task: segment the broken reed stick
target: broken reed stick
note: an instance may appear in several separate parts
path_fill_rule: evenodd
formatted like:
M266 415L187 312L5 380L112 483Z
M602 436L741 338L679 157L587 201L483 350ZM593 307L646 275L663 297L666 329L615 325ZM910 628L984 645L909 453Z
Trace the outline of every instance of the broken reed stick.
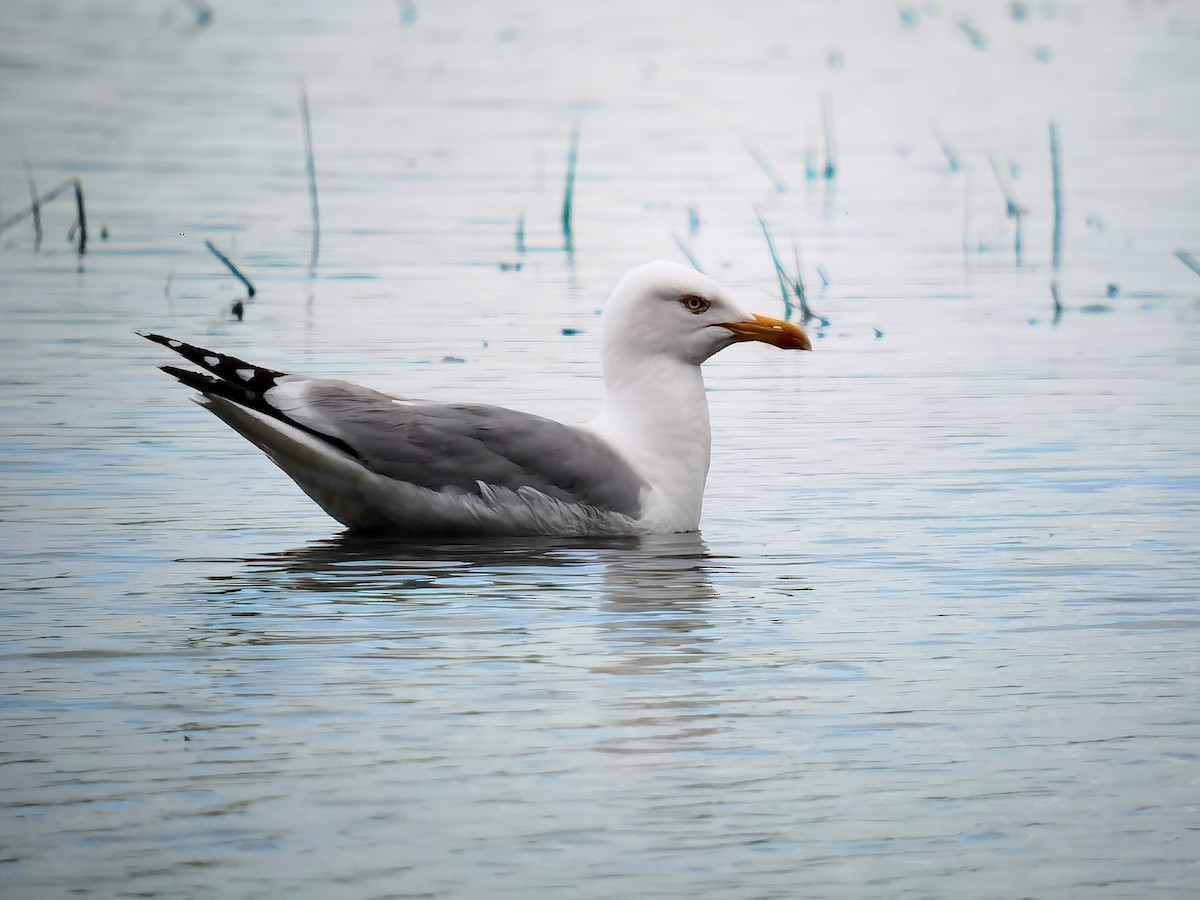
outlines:
M748 152L763 172L773 184L774 188L777 193L783 193L787 191L788 187L786 183L782 180L770 163L758 148L751 144L747 143L746 148Z
M213 245L211 241L205 240L205 245L210 252L220 260L233 275L241 281L248 291L248 295L251 299L255 296L256 290L250 281L230 259Z
M963 187L964 185L963 202L962 239L962 249L964 256L969 253L969 237L971 197L970 190L970 170L964 170Z
M931 122L931 127L935 137L941 149L947 160L950 171L958 171L961 167L956 153L945 137L937 127Z
M703 270L693 253L681 238L676 234L672 233L672 237L677 247L695 270L702 272Z
M77 252L81 256L86 252L87 232L86 216L83 191L81 183L79 179L74 179L73 184L77 210L78 244Z
M805 284L803 278L798 245L794 236L792 240L796 275L791 282L793 290L799 304L801 312L801 324L806 324L814 319L818 321L821 328L829 326L829 320L813 311L807 304Z
M1014 219L1015 224L1014 249L1016 265L1020 266L1022 259L1022 215L1024 211L1018 204L1009 187L1004 180L998 164L994 156L989 155L989 162L1006 203L1006 214L1008 218Z
M788 296L788 280L785 272L780 262L771 236L767 225L761 213L756 210L759 223L765 238L778 280L785 311L784 320L789 319L792 311L792 306Z
M30 210L33 219L34 233L34 251L38 253L43 237L43 232L40 213L40 202L33 171L28 159L23 159L31 199Z
M827 180L832 179L836 176L836 156L832 112L832 102L828 93L822 93L821 98L822 122L825 141L825 163L824 176Z
M573 247L573 198L579 136L579 127L577 123L573 128L571 134L567 162L567 167L561 218L561 223L564 241L564 249L570 251Z
M1173 254L1187 267L1196 274L1200 276L1200 262L1186 250L1180 249Z
M320 234L319 204L312 141L310 114L305 82L301 78L300 91L300 107L306 166L308 178L312 227L312 235L309 266L310 271L315 270L319 256Z
M1052 268L1057 271L1060 265L1063 215L1061 181L1061 169L1058 130L1055 122L1051 121L1049 125L1049 133L1052 179L1052 188L1054 215L1052 246Z
M55 198L69 189L74 188L78 183L78 179L71 178L49 191L34 199L32 205L0 221L0 233L23 220L31 215L38 215L40 220L40 209ZM80 188L79 197L82 193Z

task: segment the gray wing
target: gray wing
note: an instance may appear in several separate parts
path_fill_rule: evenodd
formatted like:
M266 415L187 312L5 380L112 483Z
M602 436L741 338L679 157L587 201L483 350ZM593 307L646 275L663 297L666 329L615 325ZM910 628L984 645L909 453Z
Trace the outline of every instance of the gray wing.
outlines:
M384 476L438 491L448 488L478 494L481 484L511 489L532 488L558 500L580 503L633 517L639 515L642 480L608 444L590 432L538 416L495 406L476 404L443 404L404 400L342 381L300 378L284 380L263 393L263 399L284 418L350 452L367 468Z
M363 466L383 476L437 491L451 489L480 495L480 484L515 490L528 487L561 501L578 503L636 518L640 513L640 498L644 482L608 444L592 433L542 417L489 405L441 404L406 400L342 381L295 376L157 334L143 334L148 340L165 345L212 375L165 365L162 370L207 396L217 396L292 425L357 459Z

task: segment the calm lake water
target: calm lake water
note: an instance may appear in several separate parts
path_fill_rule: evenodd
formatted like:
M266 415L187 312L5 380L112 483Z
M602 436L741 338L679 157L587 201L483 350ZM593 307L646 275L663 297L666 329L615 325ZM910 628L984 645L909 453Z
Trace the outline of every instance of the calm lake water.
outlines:
M0 583L3 589L0 894L6 897L1186 897L1200 881L1200 278L1176 254L1200 258L1200 12L1190 3L532 3L51 2L7 0L0 18L0 221L29 205L25 158L41 192L79 176L87 201L88 246L80 259L68 239L75 203L65 194L44 207L40 248L28 219L0 233ZM651 539L402 544L349 538L265 459L154 368L171 360L133 331L157 330L280 368L335 375L420 397L492 401L579 422L598 400L597 313L620 273L652 257L683 258L677 241L759 312L783 312L759 213L793 274L797 248L811 306L827 318L809 355L737 346L708 366L715 448L702 534ZM301 78L308 93L322 228L315 270L299 103ZM572 253L564 252L560 221L570 133L579 128ZM238 323L229 310L246 292L203 247L208 239L238 262L259 289ZM1061 259L1055 269L1050 123L1059 132ZM826 179L825 119L832 123L834 177Z

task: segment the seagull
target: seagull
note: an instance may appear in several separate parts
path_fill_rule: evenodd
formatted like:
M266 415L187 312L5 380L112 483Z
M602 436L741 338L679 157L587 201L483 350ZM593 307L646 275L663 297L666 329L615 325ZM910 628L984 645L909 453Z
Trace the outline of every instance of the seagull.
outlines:
M743 311L721 285L699 271L669 261L656 261L633 268L617 283L603 311L600 342L604 395L599 414L587 424L573 425L494 405L434 402L389 394L340 380L284 373L157 334L140 335L171 349L205 371L166 365L160 369L199 393L198 402L259 448L329 515L352 531L417 535L631 535L698 531L710 458L710 421L701 364L735 342L758 341L783 349L812 350L808 335L793 323Z

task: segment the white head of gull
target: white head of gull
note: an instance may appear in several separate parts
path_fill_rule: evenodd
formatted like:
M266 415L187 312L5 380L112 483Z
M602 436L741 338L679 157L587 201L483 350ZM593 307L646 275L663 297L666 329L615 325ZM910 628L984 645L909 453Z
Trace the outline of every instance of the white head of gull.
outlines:
M608 441L637 471L649 486L641 518L652 532L684 532L697 530L700 521L704 488L710 464L711 431L701 363L737 341L759 340L787 349L811 349L807 336L793 324L744 312L721 285L702 273L677 263L657 261L634 268L619 281L604 310L601 347L605 394L601 414L587 426Z
M424 401L387 394L343 381L287 374L156 334L143 336L172 349L207 372L168 366L162 369L201 394L199 402L261 449L330 515L351 529L406 534L640 534L696 531L699 525L710 454L709 415L700 366L709 357L737 341L759 341L784 349L812 349L806 334L793 323L741 311L723 287L696 270L661 260L635 268L617 283L603 314L601 346L605 394L600 414L587 425L572 426L498 406Z

